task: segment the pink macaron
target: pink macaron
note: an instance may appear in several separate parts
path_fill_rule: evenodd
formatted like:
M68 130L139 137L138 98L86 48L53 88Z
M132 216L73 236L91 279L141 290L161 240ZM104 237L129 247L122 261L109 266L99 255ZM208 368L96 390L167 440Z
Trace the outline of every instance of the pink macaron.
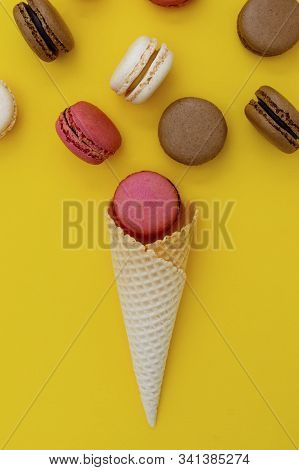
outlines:
M61 113L56 123L56 129L59 136L68 149L81 159L90 164L96 165L101 163L117 151L121 144L122 139L118 130L111 120L99 109L92 104L82 101L71 106Z
M153 3L160 6L167 7L179 7L184 5L190 0L149 0Z
M181 204L179 194L176 188L168 179L157 173L149 171L144 171L132 174L120 183L115 193L112 205L112 214L117 225L123 228L124 231L142 243L150 243L162 238L173 231L176 225L180 211Z

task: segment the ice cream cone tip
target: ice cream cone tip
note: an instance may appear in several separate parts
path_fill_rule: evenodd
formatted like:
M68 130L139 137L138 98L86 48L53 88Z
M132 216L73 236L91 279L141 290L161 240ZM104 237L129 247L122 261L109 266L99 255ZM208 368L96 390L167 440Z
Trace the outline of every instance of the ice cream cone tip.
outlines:
M146 413L148 423L152 428L155 427L156 423L157 411L156 409L155 411L147 412Z

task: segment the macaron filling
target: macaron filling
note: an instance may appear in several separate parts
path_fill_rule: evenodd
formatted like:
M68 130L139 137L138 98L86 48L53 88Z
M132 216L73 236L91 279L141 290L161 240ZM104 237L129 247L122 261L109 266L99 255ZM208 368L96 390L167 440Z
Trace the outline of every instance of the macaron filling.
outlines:
M68 45L64 44L59 38L55 32L48 25L46 19L43 15L41 11L35 6L34 1L35 0L28 0L29 4L29 5L34 12L37 16L41 23L43 28L46 33L50 38L54 44L57 49L62 52L67 53L72 49L73 45L71 47L68 39Z
M79 151L84 153L88 157L98 161L98 160L102 161L109 156L111 152L100 147L90 140L86 136L75 121L72 115L71 108L68 108L60 115L59 122L60 127L68 142L75 146Z
M28 15L34 26L42 38L48 48L52 53L56 55L58 54L58 50L54 43L45 30L42 23L39 18L38 16L30 6L24 3L23 3L19 5L21 6L22 5L25 9Z
M279 127L283 129L289 134L296 140L298 140L299 138L299 132L298 135L297 135L286 122L285 122L273 111L271 109L261 98L258 98L258 103L268 116L273 119L273 120Z
M128 89L126 91L125 95L126 97L133 93L134 91L139 85L145 77L152 65L159 53L160 49L159 49L154 51L154 52L150 57L147 63L141 72L132 83Z

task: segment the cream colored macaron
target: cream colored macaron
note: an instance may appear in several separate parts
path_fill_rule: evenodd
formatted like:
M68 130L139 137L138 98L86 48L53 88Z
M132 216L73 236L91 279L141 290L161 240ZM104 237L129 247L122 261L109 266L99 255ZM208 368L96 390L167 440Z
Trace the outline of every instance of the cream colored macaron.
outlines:
M111 79L110 86L117 94L125 96L125 99L135 104L139 104L144 102L151 96L164 80L171 68L173 61L173 54L164 43L159 49L157 39L152 39L146 36L141 36L131 45L124 57L116 69Z
M10 90L4 82L0 79L0 139L5 136L7 132L11 130L15 123L17 115L17 109L16 102L14 96Z

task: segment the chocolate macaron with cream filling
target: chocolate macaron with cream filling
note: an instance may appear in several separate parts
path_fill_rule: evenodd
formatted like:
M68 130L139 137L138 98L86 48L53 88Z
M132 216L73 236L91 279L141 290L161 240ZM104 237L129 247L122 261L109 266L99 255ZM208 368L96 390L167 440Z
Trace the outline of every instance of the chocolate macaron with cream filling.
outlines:
M13 10L15 20L25 40L31 48L38 56L42 61L50 62L56 59L60 53L68 53L74 46L73 38L67 26L57 11L48 0L28 0L28 4L23 2L16 5Z
M282 95L271 87L267 86L263 86L255 93L258 100L251 100L245 109L245 113L249 121L271 142L282 151L288 154L294 153L299 147L299 113L295 107Z

